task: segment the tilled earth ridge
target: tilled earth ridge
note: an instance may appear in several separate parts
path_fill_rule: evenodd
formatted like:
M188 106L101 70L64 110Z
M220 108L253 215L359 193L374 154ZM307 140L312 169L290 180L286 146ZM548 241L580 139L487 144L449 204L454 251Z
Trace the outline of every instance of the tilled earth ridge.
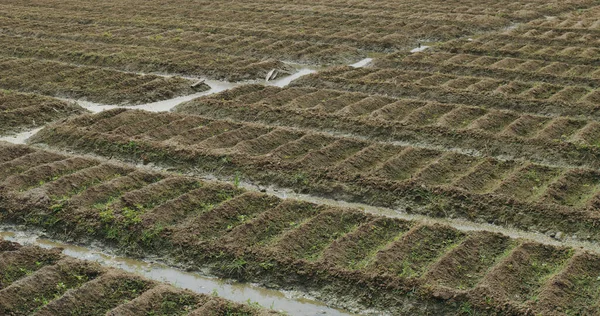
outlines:
M95 159L50 152L26 146L1 143L0 212L3 223L21 224L44 229L58 238L85 241L94 240L117 246L131 253L167 256L192 268L209 268L218 275L257 282L267 282L271 285L321 292L324 298L357 302L366 307L380 308L392 313L407 313L459 315L467 311L479 314L560 315L567 313L594 315L599 312L600 284L597 274L600 261L596 253L524 240L484 231L463 231L444 225L432 225L368 214L356 209L334 207L278 198L260 193L248 192L231 184L203 181L193 177L136 168ZM111 281L104 274L63 297L88 297L92 288L108 289ZM20 281L3 278L1 294L33 279L36 273ZM149 282L130 276L136 294L151 293ZM61 298L44 306L42 311L58 306L76 307L71 299ZM56 283L35 291L55 291ZM27 256L30 266L39 268L36 259ZM55 254L51 262L64 262ZM115 302L120 298L109 295L106 299ZM0 265L5 262L5 252L0 255ZM104 301L92 301L94 307ZM140 300L131 298L130 305Z
M278 315L277 313L228 301L217 297L200 294L176 288L170 285L149 280L131 273L112 268L105 268L94 262L81 260L62 255L59 248L45 249L34 246L22 246L17 243L0 240L0 314L5 315L120 315L249 315Z
M137 74L104 68L81 66L52 61L26 58L8 58L0 57L0 72L2 76L0 80L0 88L8 90L45 95L55 97L78 99L99 103L112 104L128 104L133 105L168 99L210 89L207 85L201 85L196 88L191 88L195 81L178 77L169 77L147 74Z
M0 90L0 135L9 134L42 126L53 121L73 115L81 114L87 112L82 108L74 103L66 102L51 98L37 95L19 93L12 91L4 90Z
M317 4L306 2L292 4L268 1L254 3L206 2L180 1L150 4L137 0L103 2L62 0L50 4L43 1L13 1L1 3L0 24L0 88L55 97L74 99L106 104L124 104L135 105L168 99L209 89L207 85L190 86L196 82L180 77L166 77L158 74L180 75L233 81L263 79L272 69L282 76L294 71L282 61L318 64L349 64L375 53L394 52L416 46L419 41L446 41L477 32L489 31L548 15L591 7L595 2L590 0L538 2L534 1L479 3L471 1L449 4L432 1L417 4L411 3L381 2L369 10L361 3L338 2ZM134 19L128 11L134 6L136 10ZM430 14L422 14L425 7Z
M598 87L600 72L598 62L600 51L597 47L597 15L600 9L596 7L589 10L536 20L502 32L494 32L472 38L463 38L449 41L419 53L401 53L391 54L376 60L372 68L355 69L347 67L340 67L302 78L293 84L298 87L331 88L448 104L450 111L456 104L489 110L509 110L533 116L547 116L551 118L598 120L598 102L600 94ZM532 119L528 124L544 127L548 121ZM598 145L592 135L592 145ZM571 136L568 130L565 137ZM532 130L526 129L524 135Z
M545 164L563 166L584 166L594 168L600 167L600 123L592 118L579 118L533 114L512 110L506 110L452 103L445 103L427 100L395 97L329 89L294 87L288 88L267 87L259 85L246 85L181 104L175 108L175 112L183 114L196 114L212 118L261 123L351 134L375 140L438 146L450 149L455 148L494 157L509 157L534 161Z
M166 113L152 113L136 110L117 109L93 115L84 115L47 127L34 136L30 141L84 153L92 153L146 163L151 162L167 167L174 167L180 170L249 180L253 182L296 189L304 193L388 207L400 207L410 213L417 213L440 217L457 217L544 232L561 232L597 241L600 237L597 230L600 195L600 175L597 169L550 166L519 160L503 160L457 152L388 143L260 124L234 122L197 116Z
M282 89L247 86L198 99L179 106L176 112L220 118L351 134L372 139L469 152L478 155L529 161L549 166L598 168L598 152L600 144L600 126L598 120L598 85L600 77L597 23L598 6L588 10L573 12L555 17L544 17L502 32L493 32L477 37L454 40L418 53L396 53L377 59L367 68L338 67L307 76L293 82L291 87Z
M63 240L105 243L134 256L159 255L190 269L206 269L219 276L313 293L328 303L350 309L372 308L372 313L463 315L600 315L600 269L597 250L600 201L599 145L599 8L596 1L439 1L367 3L353 0L218 2L176 0L161 4L132 0L103 2L19 0L0 4L0 88L100 103L137 105L209 89L176 75L231 80L263 79L273 69L285 76L290 68L283 61L335 65L349 64L366 57L376 58L365 68L337 66L300 79L285 88L248 85L185 103L171 113L115 110L63 120L44 129L31 141L41 145L165 167L180 174L55 151L0 143L0 221L45 229ZM89 281L70 276L48 286L45 274L27 282L37 271L56 270L65 259L55 251L34 262L26 255L40 250L31 249L8 260L0 286L15 297L39 296L10 305L50 315L79 308L79 299L94 313L105 314L107 305L132 300L112 310L112 314L168 313L166 305L187 313L191 304L204 304L192 314L224 313L224 302L198 298L190 303L178 290L166 304L154 305L174 289L136 278L114 297L109 290L124 279L101 276ZM355 209L286 199L240 189L242 181L336 199L379 205L434 217L439 220L389 218ZM33 128L23 123L37 107L13 114L15 105L6 110L13 125ZM454 216L472 221L470 226L432 224ZM509 238L513 226L534 240ZM198 179L199 174L230 180L229 184ZM66 116L47 116L40 105L43 124ZM407 53L418 45L433 46L421 52ZM531 231L545 233L556 241L536 237ZM9 264L29 260L19 271ZM103 301L89 300L99 288ZM494 223L494 228L472 222Z
M448 3L437 1L412 2L382 1L373 6L354 1L324 2L301 1L292 4L279 1L232 2L220 1L173 1L166 3L149 3L137 0L102 2L62 0L49 4L43 1L14 1L2 4L0 23L10 47L25 39L32 39L19 49L6 49L5 53L31 57L35 53L51 59L87 60L100 65L129 60L127 67L147 66L155 69L188 72L183 66L188 65L202 76L224 77L229 79L253 79L270 70L266 65L260 67L260 61L272 59L316 63L347 63L364 58L368 52L394 51L416 46L419 40L442 41L478 32L494 30L511 24L566 11L586 8L596 3L589 0L567 1L489 1L485 2L467 1ZM43 41L69 41L77 53L60 54L60 45L43 45ZM136 7L134 20L127 10ZM144 48L148 51L135 50L135 46Z

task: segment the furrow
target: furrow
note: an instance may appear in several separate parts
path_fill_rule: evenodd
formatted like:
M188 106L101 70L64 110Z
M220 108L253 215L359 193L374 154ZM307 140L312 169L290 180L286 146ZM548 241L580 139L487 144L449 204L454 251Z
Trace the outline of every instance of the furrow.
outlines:
M543 115L457 104L448 104L410 99L391 99L392 102L378 108L368 106L368 94L336 91L338 101L344 97L349 100L345 108L354 110L329 113L323 107L333 105L333 101L299 97L284 107L275 107L264 101L229 100L226 93L203 97L178 106L176 112L184 114L196 114L215 119L224 119L239 122L258 123L330 133L348 134L385 142L397 142L477 151L492 156L507 156L535 161L546 164L588 166L596 168L599 154L597 143L597 125L593 118L588 119ZM334 91L314 89L310 91ZM291 90L299 88L283 88Z
M301 192L329 196L381 206L403 205L407 211L436 216L446 216L450 214L495 222L500 218L520 227L529 229L533 226L542 231L552 230L573 232L590 230L595 221L593 209L598 190L595 170L533 163L527 160L497 159L476 154L398 145L339 135L309 132L257 124L237 123L225 120L207 119L206 125L182 132L166 141L115 134L86 132L85 127L66 122L38 133L33 141L67 149L81 151L89 150L99 154L147 163L151 162L185 171L231 178L235 181L246 180L297 189ZM563 215L581 218L585 224L566 223L558 218ZM503 132L524 130L517 121L505 127ZM176 119L178 114L144 114L145 118L169 116L169 121ZM574 184L574 176L589 180ZM537 218L542 213L544 218L554 217L544 223ZM547 123L533 135L537 135L548 127ZM125 116L126 111L114 118ZM139 111L130 111L132 116Z
M178 77L163 77L155 75L140 75L108 69L85 66L79 66L52 61L22 58L8 58L2 57L0 61L0 68L5 75L0 81L0 88L35 93L50 96L57 96L75 99L84 99L94 102L109 104L139 104L168 99L177 96L191 94L196 91L189 86L194 82ZM206 85L204 90L209 90Z
M403 278L416 278L420 277L428 270L430 265L437 261L442 254L453 248L458 246L465 237L464 233L448 227L435 226L416 226L404 234L397 240L392 242L378 252L373 260L364 268L368 271L388 274L397 276Z
M490 271L477 286L475 291L478 295L482 295L498 302L511 302L519 304L531 301L535 302L546 280L550 278L558 272L563 269L565 265L573 254L567 249L541 245L526 242L513 249L511 253ZM497 287L500 283L503 287Z
M64 156L47 152L35 151L18 157L4 163L0 164L0 181L4 181L11 175L17 174L25 172L42 164L50 163L64 159Z
M57 262L60 258L59 252L44 250L34 247L24 246L26 247L13 247L17 249L11 249L0 252L0 289L3 290L10 286L19 280L24 278L47 265L51 265Z
M189 244L189 243L215 240L226 234L234 228L258 216L262 213L276 207L281 201L277 198L248 192L224 202L213 208L205 211L192 218L187 222L174 227L174 239L179 242Z
M72 157L42 165L30 169L20 174L6 178L0 185L5 188L18 191L23 191L30 190L43 185L47 183L57 181L63 177L81 170L96 166L98 162L78 157Z
M367 220L364 214L348 211L343 211L323 210L316 216L304 223L296 229L290 231L281 236L270 248L275 252L285 253L292 258L301 258L312 261L317 260L322 256L324 249L328 247L334 241L353 231Z
M401 235L409 230L411 223L402 220L385 218L377 218L373 220L363 223L354 231L332 242L324 251L321 260L327 263L350 269L361 269L371 264L375 256L379 251L393 240L400 238Z
M200 297L189 292L166 285L159 285L146 291L139 296L130 301L124 303L108 312L107 315L114 315L133 316L142 314L147 315L171 315L175 316L184 315L190 315L190 311L196 308L196 306L202 306L206 304L210 301L210 297Z

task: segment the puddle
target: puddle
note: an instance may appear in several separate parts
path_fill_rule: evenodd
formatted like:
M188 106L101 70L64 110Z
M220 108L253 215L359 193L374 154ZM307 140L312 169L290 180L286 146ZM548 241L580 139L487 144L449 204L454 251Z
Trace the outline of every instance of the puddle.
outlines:
M356 63L349 65L351 67L358 68L362 68L368 65L373 59L371 58L366 58Z
M64 100L78 103L79 105L92 112L96 113L117 108L135 109L144 110L152 112L165 112L169 111L180 104L194 99L200 97L215 94L223 91L232 89L239 86L249 84L262 84L270 86L285 87L291 83L291 81L306 75L317 72L317 70L309 68L302 68L293 74L288 76L273 80L268 82L264 81L254 81L232 82L213 80L205 80L205 83L211 86L209 90L193 94L178 97L166 100L151 103L136 105L129 105L125 106L117 105L111 105L101 104L85 101L69 99L62 99Z
M412 53L421 52L429 48L431 46L427 46L423 45L422 46L415 48L410 51Z
M41 128L36 128L32 130L27 131L12 135L8 136L0 137L0 141L4 141L9 142L15 144L25 144L28 139L42 129L44 127L39 127Z
M517 23L511 23L511 24L504 28L503 30L506 31L510 31L516 29L517 29L517 27L521 24Z
M160 263L153 263L122 257L115 256L85 247L72 245L52 240L41 238L36 233L19 231L14 227L0 227L0 238L28 245L35 245L45 248L61 247L64 254L75 258L97 262L104 266L117 268L144 276L149 279L169 283L180 288L188 289L194 292L210 295L214 294L226 299L241 303L255 302L264 307L284 312L290 315L306 316L323 315L355 315L350 313L336 309L330 308L321 302L305 298L296 297L296 293L267 289L256 285L244 283L227 283L220 279L204 276L198 273L184 271L172 268Z

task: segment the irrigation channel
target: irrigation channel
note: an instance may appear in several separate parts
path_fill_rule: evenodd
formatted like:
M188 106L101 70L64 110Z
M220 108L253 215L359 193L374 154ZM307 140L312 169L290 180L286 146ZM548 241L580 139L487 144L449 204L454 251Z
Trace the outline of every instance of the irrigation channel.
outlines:
M216 294L221 297L237 302L244 303L251 301L265 307L284 312L291 315L307 316L320 315L354 315L348 312L328 307L324 303L308 298L306 293L273 290L251 284L234 282L227 282L221 279L170 267L162 263L138 260L130 258L116 256L101 250L43 238L41 232L24 231L16 227L0 226L0 238L24 244L35 245L45 248L63 248L63 254L79 259L95 261L105 266L119 268L129 272L137 273L153 280L164 282L202 294ZM295 64L289 64L297 71L288 76L269 81L255 82L230 82L214 80L204 80L212 89L202 92L151 103L133 106L107 105L78 100L66 100L76 103L90 111L95 113L116 108L127 108L158 112L169 111L176 106L199 97L217 93L243 85L251 83L260 83L271 86L285 87L297 78L317 72L321 68ZM0 137L0 141L5 141L17 144L25 144L29 138L44 127L40 127L12 135ZM372 58L367 58L349 66L358 68L367 66L371 62Z
M297 70L293 74L270 81L253 81L231 82L216 80L204 80L205 83L210 86L209 90L193 94L178 97L161 101L132 106L111 105L94 103L88 101L60 98L58 99L76 103L91 112L96 113L117 108L122 108L143 110L151 112L167 112L180 104L202 96L212 95L220 92L232 89L239 86L256 83L283 88L287 86L294 80L310 74L315 73L324 68L315 66L310 66L293 63L286 63ZM0 137L0 141L5 141L16 144L25 144L28 139L44 127L40 127L11 135ZM348 66L358 68L367 67L373 58L366 58ZM198 80L201 78L190 78Z
M432 223L439 223L451 226L461 230L471 231L484 230L497 232L515 238L523 238L550 245L563 245L587 250L596 253L600 253L600 245L567 237L561 240L554 239L541 233L531 232L488 224L474 222L458 219L435 219L425 216L408 214L400 209L391 209L371 206L364 204L340 201L308 195L298 194L290 190L274 187L266 189L249 183L240 183L244 188L251 191L265 191L269 194L284 198L290 198L310 202L335 206L357 208L367 212L392 217L396 217L411 220L417 220ZM259 83L271 86L286 87L294 80L321 70L321 67L311 67L299 64L287 63L295 68L296 72L288 76L269 81L259 81L231 82L212 80L204 80L212 89L203 92L147 104L132 106L106 105L77 100L68 100L78 103L85 108L95 113L116 108L123 108L138 109L153 112L160 112L169 111L176 106L199 97L217 93L250 83ZM0 141L5 141L17 144L25 144L28 138L37 133L42 127L9 136L0 137ZM366 58L348 66L359 68L368 66L373 58ZM222 181L227 179L221 179L212 175L194 174L210 180ZM430 48L424 45L411 50L411 54ZM479 156L477 152L458 150L456 151L468 155ZM410 143L410 146L429 148L436 148L427 145ZM143 168L147 166L135 165Z
M33 231L25 231L13 226L0 226L0 238L26 245L33 245L48 249L53 248L63 248L63 254L79 259L97 262L104 266L122 269L128 272L136 273L150 279L161 282L166 282L175 286L203 294L214 295L241 303L257 303L264 307L283 312L292 315L306 316L323 315L355 315L348 312L328 307L321 302L304 297L304 293L269 289L248 283L226 282L221 279L207 276L194 272L188 272L170 267L162 263L138 260L129 258L116 256L96 248L74 245L54 240L43 238L41 233Z
M62 99L65 100L75 102L91 112L96 113L116 108L124 108L144 110L152 112L164 112L169 111L176 106L180 104L202 96L212 95L220 92L232 89L239 86L255 83L284 88L294 80L299 78L316 72L322 68L316 67L309 67L305 65L289 63L287 64L297 71L288 76L283 77L268 81L251 81L231 82L216 80L203 79L206 84L211 87L209 90L193 94L178 97L161 101L132 106L107 105L78 100ZM358 68L366 66L372 59L367 58L349 66ZM190 79L199 80L199 78L187 78Z

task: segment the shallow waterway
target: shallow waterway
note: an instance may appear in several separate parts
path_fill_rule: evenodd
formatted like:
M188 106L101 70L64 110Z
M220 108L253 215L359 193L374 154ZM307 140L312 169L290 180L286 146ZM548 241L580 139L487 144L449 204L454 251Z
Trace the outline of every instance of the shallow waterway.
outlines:
M116 268L141 275L149 279L161 282L166 282L174 286L190 290L197 293L219 296L240 303L257 303L264 307L283 312L289 315L307 316L322 315L355 315L348 312L328 307L323 303L306 297L303 293L269 289L253 284L233 282L227 282L221 279L207 276L194 272L188 272L159 263L143 261L129 258L116 256L96 249L70 244L41 237L38 232L22 231L15 227L5 226L0 228L0 238L26 245L34 245L44 248L63 248L63 254L79 259L97 262L104 266Z
M300 64L287 63L296 69L296 72L288 76L283 77L268 81L231 82L216 80L204 80L204 83L210 86L210 90L160 101L138 105L114 105L100 104L88 101L60 98L62 100L76 103L91 112L96 113L117 108L145 110L151 112L168 112L178 105L200 97L218 93L248 84L261 84L283 88L287 86L293 81L304 76L318 72L323 67L313 67ZM0 141L5 141L16 144L25 144L28 139L43 128L37 128L8 136L0 137ZM366 58L348 66L359 68L368 66L373 58ZM194 80L199 78L190 78Z
M0 137L0 141L4 141L15 144L25 144L28 139L42 129L44 127L40 127L34 129L15 134L7 136Z
M255 80L251 81L231 82L216 80L203 80L210 88L209 90L193 94L178 97L166 100L144 104L128 106L99 104L91 102L78 100L67 100L77 103L91 112L96 113L116 108L123 108L144 110L152 112L160 112L169 111L179 104L192 100L199 97L215 94L224 91L232 89L239 86L250 84L262 84L268 86L273 86L283 88L287 86L293 81L304 76L318 72L322 67L291 63L286 63L295 69L295 72L290 75L268 81L264 80L259 81ZM349 66L357 68L368 66L373 58L366 58ZM187 78L189 79L202 80L199 78Z

